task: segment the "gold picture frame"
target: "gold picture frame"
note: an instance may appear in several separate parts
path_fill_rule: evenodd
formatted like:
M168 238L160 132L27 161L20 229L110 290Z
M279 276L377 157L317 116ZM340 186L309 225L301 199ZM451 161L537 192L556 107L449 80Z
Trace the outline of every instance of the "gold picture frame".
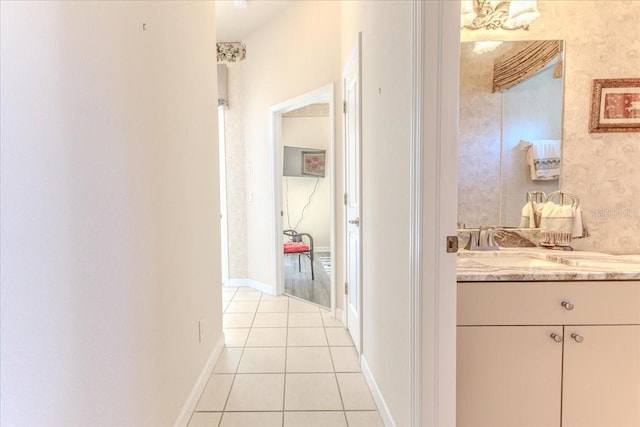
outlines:
M622 78L618 79L597 79L593 80L589 133L618 132L640 132L640 78Z
M302 151L302 175L306 176L325 177L325 167L326 155L325 151L319 151Z

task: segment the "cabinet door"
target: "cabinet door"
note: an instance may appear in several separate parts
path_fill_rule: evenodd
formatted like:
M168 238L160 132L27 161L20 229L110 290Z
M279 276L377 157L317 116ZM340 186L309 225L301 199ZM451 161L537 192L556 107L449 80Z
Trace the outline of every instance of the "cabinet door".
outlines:
M563 375L563 427L640 427L640 325L610 326L565 326L564 370ZM571 337L576 333L578 341Z
M560 425L561 410L562 344L551 337L552 332L562 336L562 326L471 326L457 328L457 427L543 427Z

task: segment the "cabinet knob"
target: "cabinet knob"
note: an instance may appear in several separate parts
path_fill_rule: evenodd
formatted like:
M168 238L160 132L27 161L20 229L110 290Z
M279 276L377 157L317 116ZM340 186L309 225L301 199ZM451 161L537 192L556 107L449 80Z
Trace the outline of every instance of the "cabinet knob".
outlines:
M580 335L576 333L572 333L571 336L575 341L575 342L579 343L583 342L584 338Z
M574 304L570 301L564 301L560 304L567 310L573 310L574 308Z
M561 343L563 341L563 337L560 335L556 333L553 333L550 335L553 340L557 343Z

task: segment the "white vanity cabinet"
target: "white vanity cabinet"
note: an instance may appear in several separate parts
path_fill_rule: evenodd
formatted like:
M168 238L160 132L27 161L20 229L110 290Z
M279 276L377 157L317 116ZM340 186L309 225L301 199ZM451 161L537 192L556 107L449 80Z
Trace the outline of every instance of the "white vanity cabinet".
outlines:
M458 284L457 427L514 426L610 427L640 426L640 281L620 282L463 282Z
M583 426L640 426L640 325L608 325L606 326L564 326L565 334L563 368L563 398L562 427ZM574 335L583 341L575 342Z

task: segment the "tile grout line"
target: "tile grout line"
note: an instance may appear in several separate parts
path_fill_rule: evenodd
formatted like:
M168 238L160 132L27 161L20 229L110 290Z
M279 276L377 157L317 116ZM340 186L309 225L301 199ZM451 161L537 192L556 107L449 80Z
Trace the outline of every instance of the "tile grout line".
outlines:
M238 363L236 367L233 379L223 407L219 423L218 422L218 427L220 426L224 417L225 411L228 404L233 387L238 374L239 367L241 363L249 336L251 332L252 326L255 319L255 314L259 305L262 296L261 292L258 299L258 303L256 306L256 310L252 319L251 326L244 342ZM238 293L237 289L233 297Z
M251 325L249 328L249 332L243 343L242 347L242 351L240 353L240 357L238 360L238 364L233 375L233 381L231 381L231 387L229 387L229 392L222 408L222 412L220 416L220 420L218 423L218 427L222 424L222 420L226 411L229 400L231 396L231 392L236 381L240 367L240 363L242 363L242 359L244 355L244 351L247 347L247 341L249 341L249 335L251 335L251 331L253 328L253 322L255 321L256 315L258 311L258 307L262 298L262 292L260 292L260 296L258 298L258 303L256 306L256 311L253 312L253 316L251 320ZM238 293L238 289L235 290L237 291L233 294L232 301Z
M324 317L321 312L321 317L324 328L325 336L327 340L327 347L331 361L337 386L339 393L343 410L342 413L347 427L350 426L346 415L346 410L344 404L340 387L337 377L337 373L334 359L333 355L326 330L327 326L325 322Z
M234 376L228 391L227 397L224 404L222 409L220 418L218 421L217 426L220 427L224 416L224 411L228 402L233 386L235 382L236 375L244 350L244 346L243 348L238 361L238 365L236 366ZM236 288L233 294L231 300L227 304L227 306L224 311L222 315L227 314L226 311L238 292L238 288ZM225 344L225 348L227 348L226 343ZM215 365L214 370L215 372ZM224 328L224 323L223 326Z
M331 361L332 364L334 377L338 391L341 403L343 415L345 418L345 422L346 420L346 415L344 403L343 399L342 394L335 369L335 364L333 360L333 355L332 355L329 343L328 335L327 334L326 327L324 327L324 319L322 319L323 329L325 336L326 341L327 339L327 347Z
M289 312L290 300L291 299L287 298L287 310L286 321L285 344L285 358L284 375L283 392L282 415L282 427L284 427L285 421L285 415L286 395L287 373L287 363L288 351L289 345L288 347L289 324Z

